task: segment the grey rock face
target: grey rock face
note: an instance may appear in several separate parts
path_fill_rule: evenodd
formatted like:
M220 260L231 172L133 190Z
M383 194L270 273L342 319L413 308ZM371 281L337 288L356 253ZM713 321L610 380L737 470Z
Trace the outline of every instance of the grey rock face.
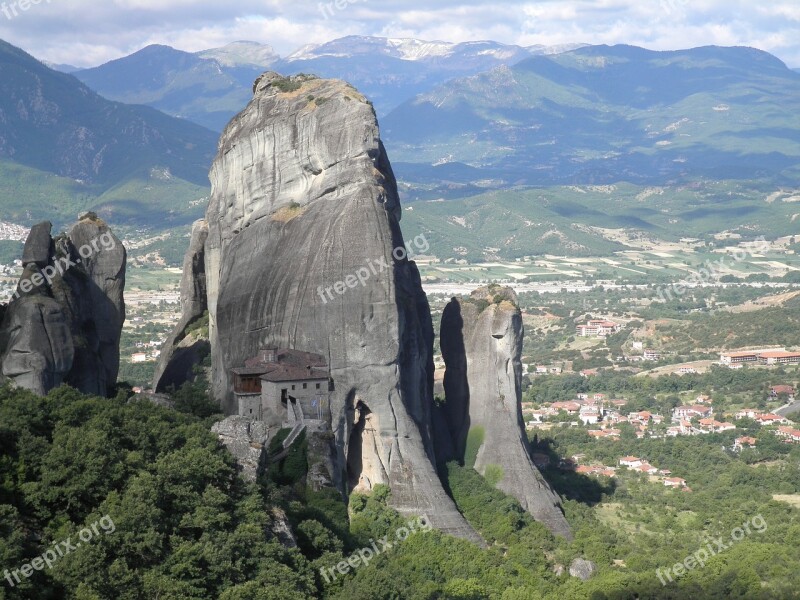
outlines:
M16 385L43 396L52 389L61 385L67 376L73 364L74 350L69 324L61 306L51 298L40 296L22 298L12 303L6 314L0 334L0 347L5 348L2 364L2 374L14 381Z
M73 259L79 264L69 270L62 280L71 288L61 299L72 322L73 337L76 341L76 362L68 380L70 384L86 393L105 395L116 383L119 370L119 352L121 333L125 318L124 292L127 258L126 249L105 223L91 216L80 221L68 231L67 237L73 249ZM59 300L59 288L57 280L54 287L54 294Z
M444 382L446 401L443 411L457 457L463 458L469 432L484 437L473 466L483 475L488 467L499 468L502 476L496 487L519 500L521 505L555 534L571 538L571 531L560 507L560 500L544 479L530 458L521 410L521 355L523 336L522 318L513 290L495 287L479 289L466 299L453 299L442 315L441 346L447 369Z
M64 382L87 394L107 395L116 382L119 366L119 345L122 326L125 318L124 293L126 258L126 250L104 222L91 215L72 227L68 233L54 241L50 236L51 225L47 222L35 226L25 246L24 257L26 264L19 288L19 294L9 305L0 330L0 347L3 373L19 385L42 395Z
M254 481L263 473L266 466L267 458L266 446L268 439L266 424L252 421L243 417L233 416L212 425L211 431L217 434L220 441L235 458L242 477L249 481Z
M285 548L297 548L297 542L292 530L288 517L284 511L277 507L272 508L272 523L271 532Z
M34 264L40 267L44 267L48 264L52 254L52 240L51 236L52 224L46 221L36 225L32 228L24 246L22 261L23 266Z
M580 558L576 558L571 564L569 570L570 576L581 579L583 581L587 581L597 570L596 564L588 560Z
M150 392L143 392L132 396L127 403L142 402L147 402L160 407L171 409L175 409L175 403L169 395Z
M182 318L163 347L159 362L156 368L153 386L156 391L163 392L172 387L178 388L186 382L193 381L195 376L194 369L210 352L210 345L208 340L197 335L187 334L187 329L207 312L207 293L205 267L205 245L208 234L208 225L205 220L199 220L193 224L189 249L184 257L183 273L181 285L181 298Z
M308 444L308 464L307 485L316 492L326 488L338 488L340 483L339 471L336 467L337 461L337 454L335 442L335 438L325 423L318 421L310 421L306 429L306 437Z
M427 305L415 264L391 256L404 243L399 226L400 210L396 182L380 139L374 111L364 97L344 82L304 77L286 79L267 73L256 82L254 100L225 128L211 172L212 195L206 218L209 227L205 258L214 392L228 414L236 411L229 372L268 345L294 348L327 356L335 388L331 396L332 424L340 467L344 465L350 488L368 490L380 483L391 486L393 504L402 514L427 515L436 528L479 541L443 489L434 468L430 428L432 329Z

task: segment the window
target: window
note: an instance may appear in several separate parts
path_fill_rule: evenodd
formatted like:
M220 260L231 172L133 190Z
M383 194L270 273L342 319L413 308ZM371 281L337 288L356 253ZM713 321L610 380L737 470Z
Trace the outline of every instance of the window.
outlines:
M296 388L295 384L294 386L293 384L291 389L294 391Z
M319 390L321 386L321 384L319 383L316 384L316 389Z
M307 383L303 383L303 389L307 389L308 385Z

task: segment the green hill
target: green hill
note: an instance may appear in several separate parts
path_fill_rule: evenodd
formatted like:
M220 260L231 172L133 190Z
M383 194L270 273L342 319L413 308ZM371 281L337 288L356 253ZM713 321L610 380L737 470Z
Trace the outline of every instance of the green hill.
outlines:
M770 54L749 48L705 47L673 52L655 52L631 46L592 46L557 55L531 58L511 67L501 67L478 76L452 81L399 107L383 120L383 135L401 178L415 182L442 179L462 183L493 179L498 185L631 182L663 184L700 176L722 179L768 179L783 184L792 182L800 170L800 76Z
M0 204L2 220L26 224L45 218L67 221L74 219L78 210L96 209L117 223L176 225L187 223L204 211L189 204L208 195L207 172L216 148L217 135L207 129L143 106L130 106L106 100L69 75L53 71L19 49L0 41Z

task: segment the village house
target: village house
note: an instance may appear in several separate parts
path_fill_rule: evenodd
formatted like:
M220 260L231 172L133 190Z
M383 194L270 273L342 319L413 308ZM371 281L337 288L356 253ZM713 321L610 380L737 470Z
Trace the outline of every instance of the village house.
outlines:
M290 349L268 348L262 350L257 356L246 361L244 366L232 369L235 396L237 400L239 415L266 422L271 427L293 426L310 419L324 420L329 417L329 393L331 389L331 379L326 361L322 356Z
M793 364L800 364L800 353L796 352L790 352L783 349L775 349L771 350L760 350L720 353L720 364L729 366L740 365L748 363L758 363L766 365Z
M769 352L764 352L759 355L759 362L767 365L790 364L800 364L800 353L796 352L778 351L767 351Z
M691 419L696 417L703 418L711 416L713 412L713 408L709 406L705 406L697 404L692 405L687 405L676 407L673 411L673 421L676 421L680 419Z
M619 461L620 466L624 466L630 468L635 468L640 466L644 462L640 458L633 456L624 456Z
M595 424L599 423L603 417L603 411L602 407L588 406L584 406L580 408L579 414L579 418L583 423L584 425Z
M746 418L755 419L759 416L764 414L762 410L746 408L739 411L735 414L735 419L741 419Z
M579 465L576 469L576 473L588 475L602 475L608 477L615 477L616 475L615 469L609 467L603 466L599 466Z
M643 360L648 361L659 361L662 357L662 353L658 351L651 349L645 349L643 355Z
M755 351L746 351L742 352L736 352L720 353L720 363L723 365L731 365L747 363L754 363L758 362L759 353Z
M800 442L800 430L794 428L790 426L781 426L775 431L775 435L783 438L787 441L793 442L797 443Z
M568 401L566 402L553 402L550 407L558 411L564 410L571 415L577 414L581 409L581 404L577 402L573 401Z
M735 425L727 422L720 422L712 418L699 419L699 428L701 432L706 433L722 432L736 429Z
M791 423L789 420L784 417L774 414L762 414L755 417L755 419L759 424L763 426L776 425L782 424L783 425L787 425Z
M663 482L666 487L679 488L686 487L686 482L684 479L676 477L669 477L665 478Z
M738 452L747 447L754 448L757 444L757 439L752 437L746 436L741 436L743 437L736 438L733 446L733 450Z
M589 320L586 324L578 325L576 328L576 332L579 337L605 337L619 331L620 325L614 322L606 320Z
M771 398L777 398L781 395L786 395L790 401L794 401L794 387L787 385L776 385L771 388L770 393Z

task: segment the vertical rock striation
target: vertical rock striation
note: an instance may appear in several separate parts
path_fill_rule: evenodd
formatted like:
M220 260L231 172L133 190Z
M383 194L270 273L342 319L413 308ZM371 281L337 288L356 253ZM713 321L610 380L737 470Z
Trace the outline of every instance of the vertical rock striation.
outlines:
M289 347L326 356L334 386L331 396L332 425L342 476L351 489L369 490L377 484L389 484L394 505L403 514L424 514L442 531L480 541L444 490L434 468L430 426L433 332L427 303L415 265L394 251L404 245L399 223L401 212L395 179L382 144L373 108L359 92L343 82L303 76L287 78L268 72L256 81L253 101L225 128L211 172L212 194L206 217L208 225L205 259L214 391L228 414L236 411L229 371L268 346Z
M491 467L495 476L500 478L497 487L518 500L524 508L556 534L571 538L570 528L560 508L560 499L543 478L531 460L521 410L521 354L524 331L521 314L513 290L495 286L476 290L468 299L452 299L443 313L441 328L441 347L446 366L446 373L444 382L446 401L441 410L457 457L462 460L468 453L467 462L483 475Z
M65 234L53 239L51 235L52 225L48 222L40 223L33 228L24 248L23 257L24 271L15 297L7 307L0 330L0 351L2 355L2 373L20 386L42 395L64 382L87 394L108 395L116 384L119 367L119 344L125 316L124 293L126 262L126 250L107 225L91 213L87 213Z

